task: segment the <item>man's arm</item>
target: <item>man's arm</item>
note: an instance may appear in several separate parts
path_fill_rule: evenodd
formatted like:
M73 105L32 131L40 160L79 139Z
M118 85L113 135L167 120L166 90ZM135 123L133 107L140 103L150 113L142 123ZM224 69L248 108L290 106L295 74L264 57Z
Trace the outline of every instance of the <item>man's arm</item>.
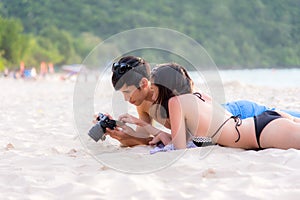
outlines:
M116 139L124 146L129 146L131 147L137 145L149 145L149 142L153 140L153 135L157 135L163 132L165 133L165 132L152 126L152 122L153 120L152 118L147 111L148 110L147 106L140 106L136 108L139 116L139 118L137 118L128 114L123 114L125 115L119 117L122 119L123 118L125 122L138 125L137 126L136 130L134 130L128 126L125 125L120 127L123 129L117 129L113 130L107 129L106 133L112 137L112 138Z
M128 134L124 131L126 131L125 125L122 130L120 130L116 129L112 130L108 128L106 130L106 134L110 135L112 138L116 139L124 146L128 146L130 147L138 145L148 145L149 143L153 138L154 137L136 137L131 135L133 134ZM132 131L134 131L133 129Z
M123 114L125 115L121 115L119 119L123 122L137 125L137 127L136 131L134 131L130 128L126 126L123 127L132 130L124 130L125 133L129 133L129 135L133 135L135 136L144 138L149 135L154 136L165 134L170 135L170 134L159 129L155 127L151 124L147 123L144 121L129 114ZM155 144L153 140L151 144Z
M137 126L135 130L125 125L121 127L123 129L113 129L115 130L107 129L105 133L109 135L113 138L119 141L123 146L127 146L131 147L137 145L149 145L149 143L153 138L149 132L144 128L140 126ZM139 116L139 120L143 120L141 121L146 123L144 124L150 124L152 123L152 119L147 112L146 113L147 109L145 106L139 106L136 108Z

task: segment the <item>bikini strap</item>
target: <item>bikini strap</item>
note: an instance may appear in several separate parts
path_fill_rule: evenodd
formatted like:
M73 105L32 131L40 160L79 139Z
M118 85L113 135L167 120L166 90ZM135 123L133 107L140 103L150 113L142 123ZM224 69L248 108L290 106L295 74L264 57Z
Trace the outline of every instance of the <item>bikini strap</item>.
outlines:
M242 121L240 117L240 115L236 115L238 116L231 116L231 118L233 118L236 123L235 126L235 128L238 134L238 137L236 141L234 142L237 143L240 139L240 133L238 129L239 128L237 127L242 125Z
M196 93L192 93L195 95L204 102L206 101L202 98L202 95L198 92L194 92Z
M238 116L232 116L223 122L219 128L217 130L211 137L212 138L216 136L216 135L220 130L230 119L234 119L235 123L236 121L235 128L238 134L238 137L236 141L234 142L237 143L240 139L240 133L238 129L238 125L239 127L242 123L242 120L240 119L240 115L236 115Z

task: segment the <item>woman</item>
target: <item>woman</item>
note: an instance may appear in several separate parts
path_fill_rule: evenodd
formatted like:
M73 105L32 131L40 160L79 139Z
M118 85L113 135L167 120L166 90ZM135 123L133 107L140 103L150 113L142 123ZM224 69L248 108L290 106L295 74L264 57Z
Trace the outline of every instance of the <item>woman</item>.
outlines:
M166 144L166 137L171 140L176 149L181 149L186 148L187 140L191 139L194 137L200 138L200 145L205 141L213 140L213 142L224 146L251 149L275 148L286 149L291 148L300 149L300 123L297 123L275 111L267 111L253 118L248 118L241 121L238 116L234 116L218 104L206 102L199 93L193 94L191 89L189 77L186 71L182 66L173 63L164 64L152 71L150 80L153 93L153 99L157 105L155 111L154 115L162 120L165 119L165 125L171 127L171 137L165 133L161 133L154 138L151 143L155 143L161 140Z

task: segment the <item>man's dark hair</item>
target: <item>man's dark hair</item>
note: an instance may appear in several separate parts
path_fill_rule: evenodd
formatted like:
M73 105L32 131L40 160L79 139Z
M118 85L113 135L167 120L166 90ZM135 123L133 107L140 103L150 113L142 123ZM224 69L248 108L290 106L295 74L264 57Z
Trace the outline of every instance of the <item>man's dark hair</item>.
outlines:
M120 58L118 62L113 63L112 68L112 83L115 90L118 90L126 84L128 86L134 85L138 88L140 87L139 85L142 78L145 78L149 80L150 76L150 65L143 59L139 57L131 56L127 56Z

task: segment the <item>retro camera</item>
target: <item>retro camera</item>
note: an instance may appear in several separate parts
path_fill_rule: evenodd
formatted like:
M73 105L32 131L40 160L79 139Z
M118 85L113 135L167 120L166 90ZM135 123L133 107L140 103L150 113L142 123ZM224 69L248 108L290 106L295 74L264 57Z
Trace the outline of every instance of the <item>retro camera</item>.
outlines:
M115 128L117 124L115 120L109 119L109 117L101 113L99 113L96 119L97 119L98 122L89 130L88 135L96 142L97 142L101 139L103 141L105 140L105 136L106 128L109 128L113 130Z

